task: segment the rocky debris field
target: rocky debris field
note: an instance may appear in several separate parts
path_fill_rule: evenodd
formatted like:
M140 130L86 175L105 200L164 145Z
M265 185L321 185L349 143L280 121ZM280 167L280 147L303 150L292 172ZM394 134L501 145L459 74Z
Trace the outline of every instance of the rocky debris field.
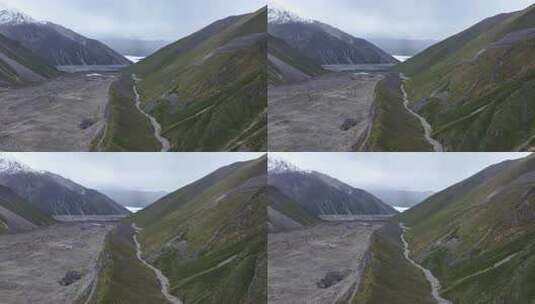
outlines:
M361 272L365 263L372 233L384 224L381 223L346 222L348 223L324 223L308 228L289 232L268 234L268 303L273 304L285 303L302 304L320 304L337 303L346 299L356 292L360 278Z
M80 296L89 292L96 277L97 271L97 260L103 248L106 234L115 226L111 224L91 223L82 223L57 224L47 228L25 233L0 236L0 287L1 303L6 304L18 304L37 303L48 304L75 303Z
M114 73L92 73L81 73L65 75L56 79L32 86L7 90L0 95L0 150L9 151L88 151L92 141L105 125L104 115L108 100L109 87L116 77Z
M371 106L374 99L375 86L384 77L379 73L358 73L344 72L342 73L330 73L314 79L296 84L270 87L268 91L269 120L268 125L268 140L270 151L351 151L358 140L366 130L369 123Z

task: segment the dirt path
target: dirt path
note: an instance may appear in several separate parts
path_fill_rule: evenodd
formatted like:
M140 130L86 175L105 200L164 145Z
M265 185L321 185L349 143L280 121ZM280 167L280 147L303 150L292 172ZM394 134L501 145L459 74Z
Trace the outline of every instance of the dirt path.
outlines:
M136 107L144 116L148 118L152 125L154 130L154 134L155 138L159 141L162 147L160 152L169 152L171 147L169 142L166 138L161 135L162 131L162 127L155 118L148 113L143 110L141 104L141 98L137 88L136 84L134 84L133 89L136 99ZM140 79L133 75L132 76L133 81L134 79L134 83L137 83Z
M273 304L325 304L343 302L352 297L358 289L362 269L366 262L366 253L369 247L371 234L383 225L382 223L364 223L353 222L349 223L323 223L310 228L282 233L270 233L268 237L268 303ZM321 282L326 280L330 283L324 286ZM327 277L332 277L336 278L332 281Z
M157 268L153 266L147 262L143 259L142 254L141 246L137 239L137 235L142 229L138 227L134 224L132 224L132 227L136 232L133 237L135 243L137 252L136 253L137 257L144 265L150 269L156 274L157 278L160 283L162 293L169 302L175 304L182 304L182 301L173 295L169 291L169 286L170 286L168 278Z
M351 151L358 140L367 129L376 84L384 77L379 74L367 74L358 75L347 72L330 73L308 81L296 84L272 87L268 88L268 142L270 151Z
M426 140L433 148L435 152L444 152L444 148L440 142L432 137L433 130L431 125L427 121L426 119L411 109L409 105L408 95L406 91L405 86L402 81L401 90L403 94L404 106L407 111L414 116L419 120L424 130L424 136ZM406 76L401 75L402 80L407 80Z
M410 251L408 243L405 238L404 235L407 228L403 224L399 224L403 232L401 236L401 240L404 246L404 255L407 260L423 272L426 278L430 284L432 289L432 295L438 304L452 304L450 301L443 298L440 295L441 286L439 280L433 275L431 271L425 268L413 260L410 256Z
M89 151L92 140L98 135L105 125L104 113L108 100L109 87L116 78L115 74L78 74L67 75L33 86L8 90L0 94L0 150L9 151L38 151L52 151L56 152L67 151Z
M115 226L111 224L76 223L58 224L45 228L26 233L0 236L0 287L1 303L8 304L42 303L44 304L75 303L80 297L89 293L93 287L98 274L97 261L104 246L105 235ZM81 279L67 286L63 286L58 282L70 271L76 271L81 273Z

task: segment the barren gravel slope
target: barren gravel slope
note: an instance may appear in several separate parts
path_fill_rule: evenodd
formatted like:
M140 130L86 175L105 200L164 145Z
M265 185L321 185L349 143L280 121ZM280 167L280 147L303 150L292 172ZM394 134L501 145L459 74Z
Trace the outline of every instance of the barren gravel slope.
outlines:
M108 93L111 82L116 78L113 74L90 74L71 74L34 86L8 90L0 94L0 150L9 151L88 151L92 140L104 125L104 113L108 98Z
M5 304L25 304L30 303L53 304L67 304L75 303L76 299L90 288L96 273L96 263L104 244L105 236L113 226L112 224L100 224L83 223L79 224L57 224L44 229L26 233L0 236L0 288L1 302ZM61 286L58 281L62 279L68 271L78 271L83 275L80 280L68 286Z
M375 86L383 76L377 74L357 75L350 73L331 73L298 84L269 87L268 92L268 140L270 151L350 151L367 127L370 110L374 97ZM344 130L342 126L350 119L351 123Z
M297 304L321 304L336 303L350 293L360 279L360 270L368 249L372 232L381 227L382 223L369 224L356 222L348 223L324 223L306 229L283 233L270 234L268 240L268 304L284 304L288 303ZM325 278L329 272L336 272L342 275L342 280L327 288L318 286L321 280Z

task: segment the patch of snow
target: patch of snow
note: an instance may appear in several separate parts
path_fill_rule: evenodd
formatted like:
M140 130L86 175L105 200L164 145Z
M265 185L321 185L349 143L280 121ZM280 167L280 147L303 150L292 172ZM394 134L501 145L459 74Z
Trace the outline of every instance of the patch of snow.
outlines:
M89 74L86 74L86 77L103 77L103 75L98 73L93 73Z
M43 23L36 20L30 16L19 10L15 8L6 5L0 2L0 24L8 24L12 25L28 23Z
M295 172L307 172L288 162L280 158L269 155L268 164L267 168L269 173L273 173L278 174L276 173Z
M131 61L131 62L136 63L144 59L145 58L147 57L143 56L136 56L128 55L124 55L124 57Z
M287 10L271 0L268 4L268 23L275 24L299 23L314 23L313 20L303 18L294 13Z
M396 55L392 55L393 57L401 62L404 62L413 57L411 56Z
M0 153L0 173L7 174L13 174L21 172L28 172L37 173L39 172L35 170L17 160L12 154L6 153Z

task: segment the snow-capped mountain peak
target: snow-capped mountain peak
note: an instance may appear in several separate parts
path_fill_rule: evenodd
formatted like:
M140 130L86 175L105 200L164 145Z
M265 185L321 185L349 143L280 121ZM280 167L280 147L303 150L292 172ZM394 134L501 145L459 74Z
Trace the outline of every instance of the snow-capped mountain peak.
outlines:
M21 11L15 8L10 7L4 4L0 3L0 24L15 24L34 23L38 23L38 21Z
M11 174L23 172L38 172L26 165L20 162L14 157L11 155L7 153L0 153L0 174L4 173L5 174Z
M305 171L290 163L280 158L272 156L269 156L268 163L268 173L275 173L296 172L305 172Z
M268 23L273 24L277 24L300 23L312 23L315 21L303 18L292 12L282 7L275 3L271 2L268 5Z

